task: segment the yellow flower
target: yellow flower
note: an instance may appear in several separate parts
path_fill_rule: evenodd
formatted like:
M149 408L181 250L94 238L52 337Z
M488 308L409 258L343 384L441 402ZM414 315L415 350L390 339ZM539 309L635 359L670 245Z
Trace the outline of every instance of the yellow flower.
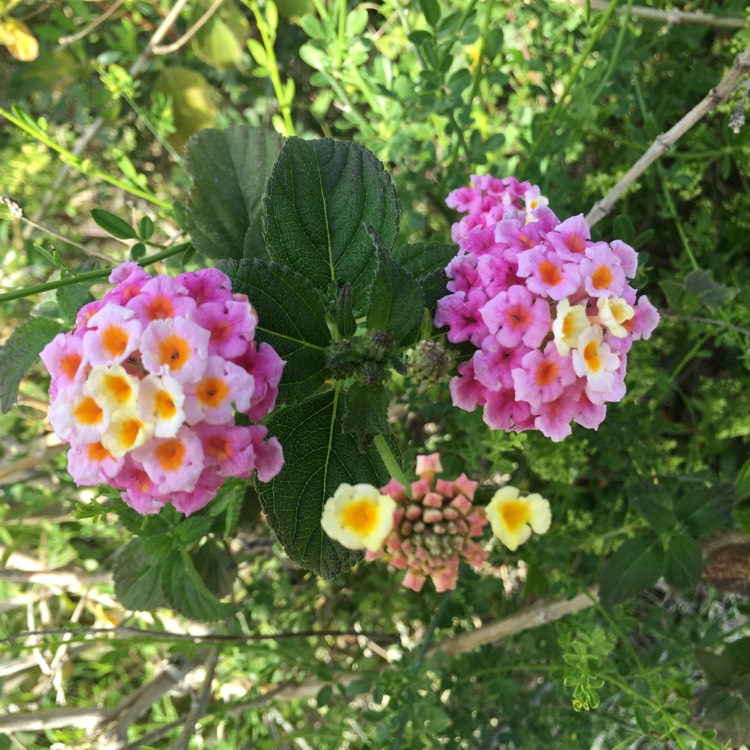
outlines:
M332 497L328 499L324 507L321 521L323 529L328 536L350 549L366 549L372 552L378 551L393 527L396 503L391 497L381 494L377 488L368 484L350 485L345 483L340 485Z
M628 330L621 324L630 320L634 317L634 310L624 299L611 297L610 298L600 297L597 301L597 305L599 313L598 318L599 322L607 328L612 335L618 338L623 338L627 336Z
M523 498L519 497L519 490L511 486L506 486L496 492L486 509L486 515L492 527L493 533L500 541L512 551L516 550L518 546L529 539L532 529L535 533L542 534L547 532L551 523L551 515L549 502L538 494L531 494Z
M575 347L580 335L590 325L586 313L585 305L577 305L571 306L567 298L557 303L556 318L553 323L552 329L554 336L554 342L560 357L565 356Z

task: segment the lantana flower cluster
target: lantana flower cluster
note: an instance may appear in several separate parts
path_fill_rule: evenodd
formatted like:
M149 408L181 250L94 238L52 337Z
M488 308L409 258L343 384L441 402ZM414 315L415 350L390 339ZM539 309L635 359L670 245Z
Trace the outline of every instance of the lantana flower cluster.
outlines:
M187 515L207 505L227 477L250 477L254 471L260 481L270 481L284 465L281 444L260 424L235 424L235 411L247 415L249 423L262 419L275 404L284 363L271 346L254 341L257 313L244 295L232 294L230 279L218 269L206 269L172 278L162 275L153 277L132 261L115 268L108 281L116 285L102 299L89 303L79 311L74 330L57 336L40 355L52 377L49 417L56 434L69 445L68 470L79 486L106 484L122 490L123 501L140 513L157 513L166 502Z
M606 404L624 397L627 354L634 340L649 338L660 318L654 306L629 283L637 273L638 257L634 249L622 241L594 242L583 214L560 221L549 208L538 187L511 177L502 180L487 176L472 176L472 185L451 192L446 203L466 215L451 227L460 251L446 268L449 294L438 301L435 327L448 326L447 339L453 343L469 342L477 348L472 357L461 364L449 387L454 405L468 411L483 406L483 419L491 428L518 432L536 428L556 442L571 434L571 421L596 430L606 415Z
M435 478L442 470L439 454L417 456L416 474L420 478L407 488L394 479L380 489L368 484L342 484L324 506L321 524L326 534L350 549L365 549L367 560L383 559L399 570L406 570L403 585L415 591L421 590L427 578L431 578L438 592L455 589L460 562L467 562L479 570L489 555L479 541L489 520L495 537L512 551L529 539L532 530L541 535L548 530L551 520L549 502L537 494L521 497L517 489L508 486L498 490L486 508L473 504L476 483L462 474L452 481Z

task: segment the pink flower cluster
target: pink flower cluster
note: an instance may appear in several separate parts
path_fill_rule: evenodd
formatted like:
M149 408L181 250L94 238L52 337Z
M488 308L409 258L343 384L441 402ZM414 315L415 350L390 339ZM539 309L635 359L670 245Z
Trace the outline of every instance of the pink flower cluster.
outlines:
M227 477L248 477L256 470L259 481L270 481L284 465L280 443L261 424L235 425L235 409L256 423L274 406L284 363L272 347L254 340L257 315L245 296L232 293L229 277L215 268L185 273L173 279L163 275L153 277L135 263L127 262L114 269L109 280L117 285L102 298L81 308L73 332L58 335L40 355L52 377L49 417L56 434L69 445L68 468L78 486L106 484L122 490L123 501L140 513L157 513L166 502L187 515L200 509L211 500Z
M606 403L619 401L624 395L627 355L633 340L649 338L660 317L645 295L639 295L629 282L637 273L638 254L623 241L591 242L589 227L581 214L560 222L536 187L511 177L502 180L487 176L472 176L472 185L451 192L446 203L466 215L452 226L453 239L459 244L459 252L446 269L448 295L439 300L434 324L448 327L447 339L454 343L469 341L477 348L472 357L458 366L458 375L449 383L453 404L468 411L482 405L484 421L492 428L518 432L536 428L556 442L571 434L571 421L596 430L606 415Z
M396 500L397 507L393 514L393 528L386 538L381 551L365 553L368 559L383 558L395 567L407 571L402 585L420 592L428 576L432 579L437 591L442 592L456 587L459 563L463 560L480 569L489 554L471 538L482 536L484 526L487 522L483 509L476 508L472 502L477 483L462 475L452 481L435 479L435 474L442 471L439 454L418 455L416 470L419 480L411 483L411 498L406 494L404 486L393 479L380 491Z

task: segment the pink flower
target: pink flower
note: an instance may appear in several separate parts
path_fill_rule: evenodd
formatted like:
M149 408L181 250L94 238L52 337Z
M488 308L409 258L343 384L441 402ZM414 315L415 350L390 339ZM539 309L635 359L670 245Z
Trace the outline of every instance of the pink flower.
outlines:
M569 357L561 357L558 353L554 343L549 341L544 350L533 350L524 356L520 368L514 369L512 374L516 399L527 402L533 406L543 402L550 402L558 398L566 387L575 381L576 376L571 366Z
M175 318L176 317L191 318L197 307L195 300L187 295L187 290L173 279L165 276L160 276L151 279L142 286L139 294L131 299L126 306L135 313L137 318L146 326L152 321Z
M195 272L186 272L177 277L175 281L183 286L187 290L187 294L195 301L198 306L208 302L223 302L232 299L231 282L228 276L220 270L212 268L208 268Z
M534 428L534 420L532 416L530 404L524 401L517 400L513 388L508 388L489 394L484 405L483 416L484 422L493 429L498 429L510 432L520 432Z
M590 230L582 213L567 219L546 235L546 241L556 252L561 259L578 263L583 258L590 239Z
M564 263L553 253L547 250L542 245L522 253L518 257L518 276L526 279L526 287L533 293L549 297L554 300L559 301L573 294L578 290L580 283L580 276L577 265L570 263Z
M122 363L137 348L142 330L142 325L135 317L133 311L115 304L104 306L88 319L87 329L83 337L82 351L88 364L92 365L109 365Z
M254 386L254 377L242 367L219 356L209 356L202 376L186 386L184 408L187 423L192 425L202 421L212 425L232 423L232 403L237 406L238 411L245 411L249 408Z
M612 251L607 243L599 242L590 246L586 251L586 256L581 260L580 270L586 292L592 297L622 297L625 285L625 276L618 257Z
M478 345L487 333L486 325L480 313L480 309L487 301L487 297L484 291L478 288L472 288L467 293L459 292L442 298L438 302L435 320L436 327L449 326L448 338L453 344L468 340Z
M141 341L142 362L146 369L153 374L168 374L182 383L199 379L206 369L208 358L208 343L210 339L210 332L193 322L184 318L153 320L144 331Z
M252 421L258 421L264 418L269 411L273 409L278 395L278 388L285 363L271 346L264 342L258 347L254 341L248 348L244 356L236 361L255 379L249 407L244 410Z
M521 366L522 358L532 350L522 344L515 347L504 347L498 344L496 336L490 335L483 340L481 348L472 357L475 379L487 388L493 391L502 388L514 388L512 371Z
M484 305L479 312L490 333L497 334L498 343L506 347L513 347L521 343L531 348L538 347L550 330L551 322L549 306L543 299L534 299L527 289L519 285L513 285L509 290L498 295Z
M253 340L257 321L257 315L246 299L231 299L221 302L207 302L198 307L193 319L198 324L210 331L209 354L217 354L228 359L239 357L244 354L248 347L249 342Z
M459 375L452 378L449 384L449 389L453 404L467 411L471 411L478 405L483 405L487 398L488 390L475 377L473 362L471 360L458 365L458 371Z
M623 324L626 329L630 328L635 340L643 339L645 340L649 339L652 333L660 321L660 316L658 312L648 299L646 295L641 295L638 300L634 308L634 317Z
M52 377L52 382L50 390L50 395L53 399L60 388L67 388L75 383L82 385L82 381L85 375L85 368L83 364L83 355L82 338L74 336L70 333L60 333L42 350L40 357Z
M542 403L536 408L532 407L532 411L535 415L534 426L555 442L559 442L572 433L570 423L578 411L577 402L575 398L575 388L565 391L553 401Z
M159 493L166 495L176 492L193 490L205 464L203 448L197 435L184 425L173 438L153 439L148 446L142 446L134 452L133 457L141 463L145 471L156 486Z

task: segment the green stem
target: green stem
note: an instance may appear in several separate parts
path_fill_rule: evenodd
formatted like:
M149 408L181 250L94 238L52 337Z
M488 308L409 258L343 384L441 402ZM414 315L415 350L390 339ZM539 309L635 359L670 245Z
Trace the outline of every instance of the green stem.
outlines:
M485 7L485 14L482 21L476 65L473 74L473 78L468 100L470 105L477 93L482 76L483 69L482 60L486 44L494 1L488 0Z
M99 270L84 272L71 277L62 278L58 280L36 285L11 292L0 294L0 303L12 301L48 291L88 281L94 282L106 279L115 266L109 266ZM184 243L138 261L139 265L144 267L184 252L190 247L190 243Z
M295 136L295 129L291 114L291 103L287 99L287 95L280 79L272 35L275 31L270 33L266 19L261 12L257 2L249 2L244 3L249 6L254 15L267 57L267 64L266 68L279 104L285 131L284 136Z
M85 164L83 160L51 139L42 131L38 129L4 109L0 108L0 115L17 127L63 157L63 161L83 174L92 175L124 191L148 201L153 204L165 209L172 209L172 204L157 197L151 193Z
M381 458L392 478L394 478L408 490L410 484L405 475L398 461L392 452L385 438L381 433L374 437L374 444L378 451Z
M609 5L603 15L575 65L565 85L562 93L549 116L545 119L542 131L532 145L527 158L527 163L532 163L535 156L546 137L549 130L566 101L574 83L602 33L609 19L617 7L618 0L610 0Z
M599 675L600 677L630 696L646 705L661 716L665 716L665 706L643 695L629 686L627 683L609 675ZM703 743L707 747L713 750L723 750L724 746L714 742L704 735L699 733L675 717L670 715L668 721L672 723L672 726L677 728Z

